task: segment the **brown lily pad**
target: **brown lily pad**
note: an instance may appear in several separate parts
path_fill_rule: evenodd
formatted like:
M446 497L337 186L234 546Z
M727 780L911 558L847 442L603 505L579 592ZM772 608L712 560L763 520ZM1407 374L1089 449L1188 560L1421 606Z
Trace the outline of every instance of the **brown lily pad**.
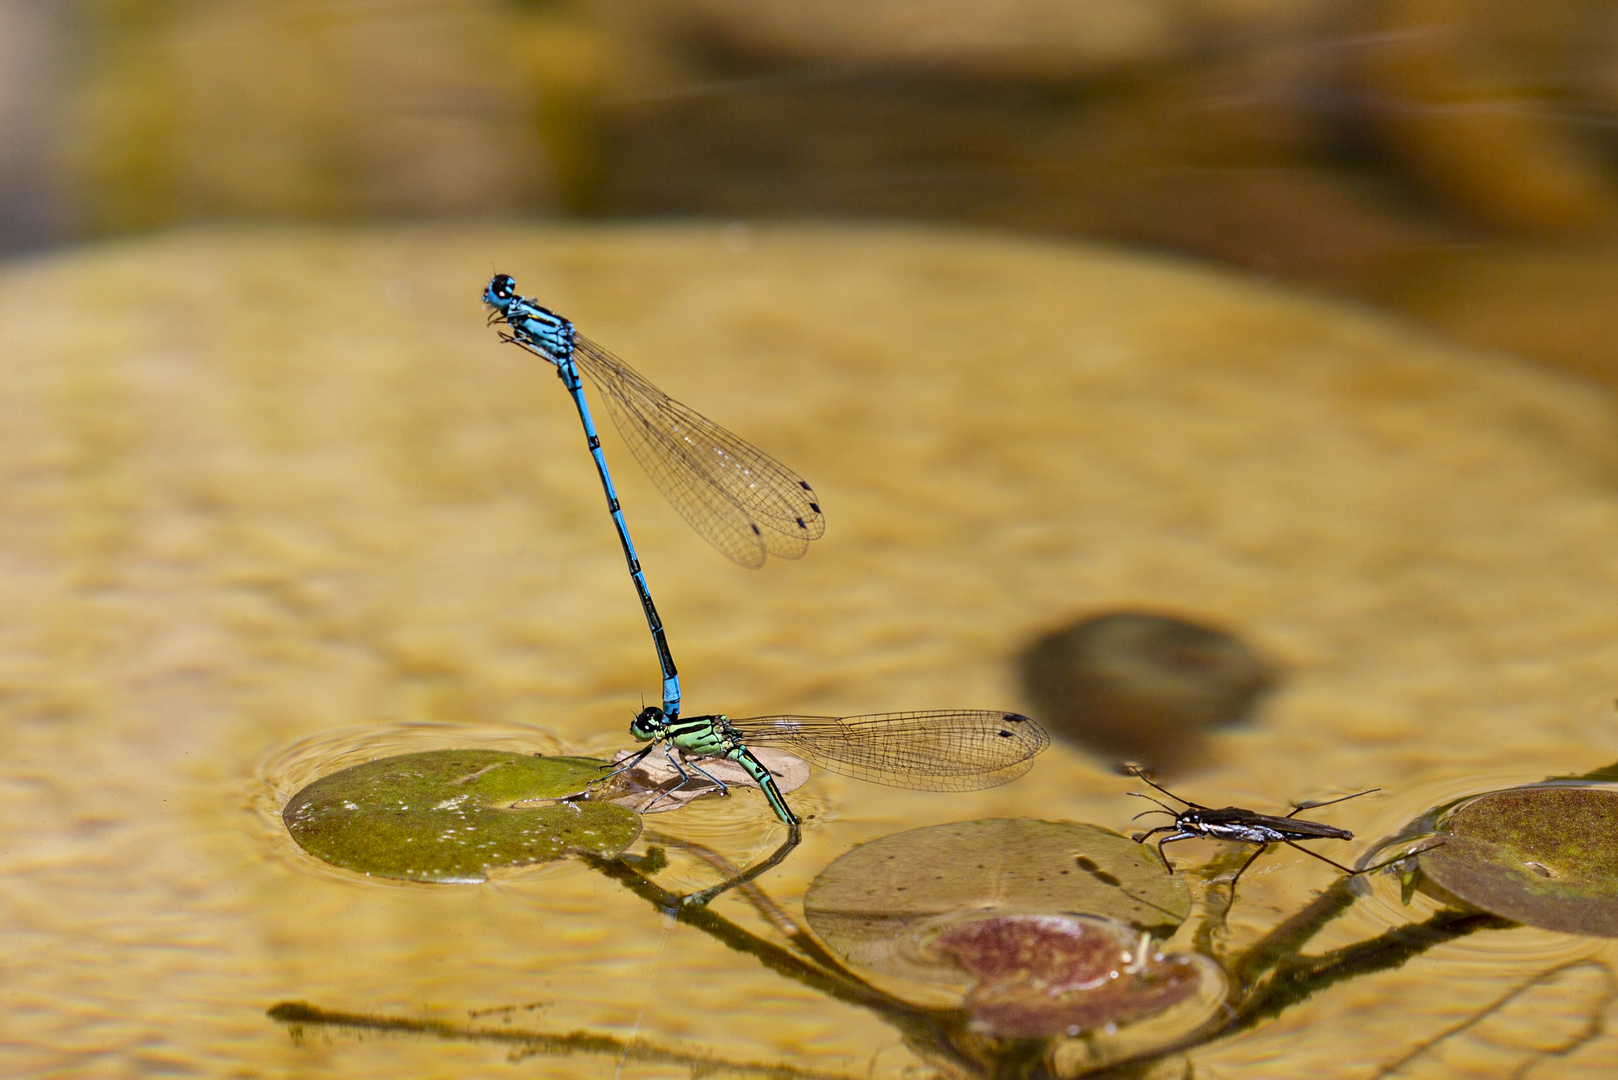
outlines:
M1586 787L1542 786L1495 792L1469 802L1451 814L1443 827L1444 843L1420 855L1421 869L1440 887L1469 904L1502 917L1548 929L1592 936L1618 937L1618 790Z
M1128 838L1096 826L1025 819L989 819L923 828L883 837L853 849L823 870L806 893L803 910L811 927L829 946L856 964L876 971L924 981L960 981L960 972L921 949L923 938L941 924L989 914L1067 913L1100 916L1164 938L1186 918L1191 903L1183 878L1166 875L1154 855Z
M998 916L950 926L933 938L930 948L962 969L973 982L962 1003L978 1023L1001 1036L1032 1037L1105 1031L1160 1014L1172 1007L1201 997L1215 1003L1223 998L1225 982L1216 965L1201 956L1158 952L1147 934L1132 935L1127 928L1107 920L1058 915Z
M427 751L382 758L333 773L306 786L288 801L281 817L292 836L307 852L329 863L369 875L437 883L472 883L485 881L487 868L545 862L582 850L609 858L620 853L640 835L640 817L624 807L593 801L553 802L578 792L603 775L604 762L586 758L548 757L483 749ZM547 804L527 807L518 804L543 801Z

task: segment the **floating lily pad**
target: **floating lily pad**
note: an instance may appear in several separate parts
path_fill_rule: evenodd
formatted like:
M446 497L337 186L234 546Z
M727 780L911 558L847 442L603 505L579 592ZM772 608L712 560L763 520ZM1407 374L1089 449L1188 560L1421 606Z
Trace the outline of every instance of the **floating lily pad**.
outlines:
M283 809L283 820L294 839L309 853L327 862L370 875L430 882L482 882L487 868L550 861L580 850L612 858L639 836L640 820L630 809L587 800L522 808L518 803L557 799L580 791L602 775L603 762L586 758L546 757L483 749L422 751L372 761L325 776L299 791Z
M996 916L952 926L932 938L931 949L959 966L973 982L962 1004L977 1022L999 1035L1032 1037L1104 1031L1163 1013L1175 1005L1198 1001L1189 1019L1192 1027L1223 1000L1226 984L1219 967L1202 956L1158 952L1148 936L1108 920L1057 915Z
M1618 938L1618 791L1595 788L1544 786L1507 790L1479 797L1454 812L1443 826L1444 843L1420 855L1421 869L1441 888L1472 905L1505 918L1563 932Z
M1167 875L1152 853L1125 837L1096 826L1025 819L990 819L924 828L887 836L857 847L828 866L811 885L803 901L807 922L828 945L859 966L912 979L959 982L961 974L922 949L923 938L940 924L983 914L1067 913L1100 916L1164 938L1185 919L1191 905L1184 879Z

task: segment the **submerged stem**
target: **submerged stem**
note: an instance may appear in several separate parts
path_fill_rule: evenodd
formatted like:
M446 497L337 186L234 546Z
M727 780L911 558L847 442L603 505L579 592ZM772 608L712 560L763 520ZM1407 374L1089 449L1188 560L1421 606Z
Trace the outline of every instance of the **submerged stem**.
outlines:
M1361 975L1396 968L1435 946L1481 930L1506 929L1518 924L1485 912L1443 909L1423 922L1401 926L1376 937L1311 958L1297 954L1283 955L1273 962L1274 975L1236 1005L1236 1016L1222 1034L1244 1030L1341 981Z

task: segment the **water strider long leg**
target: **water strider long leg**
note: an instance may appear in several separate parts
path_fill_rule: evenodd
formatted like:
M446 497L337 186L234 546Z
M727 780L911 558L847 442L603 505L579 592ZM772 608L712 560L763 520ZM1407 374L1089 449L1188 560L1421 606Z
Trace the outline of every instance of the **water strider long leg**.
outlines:
M1321 854L1290 840L1283 840L1281 842L1333 867L1349 876L1356 876L1362 873L1368 872L1369 868L1365 871L1357 871L1343 865Z
M1416 852L1402 853L1386 860L1358 870L1350 868L1293 841L1284 839L1280 842L1333 867L1349 877L1361 876L1385 868L1437 845L1431 845ZM1242 874L1270 846L1266 844L1244 863L1231 882L1231 892L1233 901L1236 882Z
M1199 834L1188 832L1176 831L1175 834L1164 838L1156 845L1159 851L1160 857L1169 873L1173 875L1175 871L1167 859L1162 847L1167 843L1187 839L1198 838ZM1166 830L1172 831L1176 830L1178 826L1165 826L1150 831L1142 838L1142 842L1153 833Z
M1266 843L1260 845L1256 851L1242 865L1230 882L1230 904L1233 905L1235 900L1235 890L1237 882L1242 875L1261 855L1265 853L1270 845ZM1316 853L1306 851L1308 849L1298 848L1310 854ZM1289 843L1291 841L1283 841ZM1294 844L1290 846L1298 846ZM1316 856L1322 858L1323 856Z
M1290 819L1305 810L1311 810L1333 805L1380 791L1380 787L1363 791L1339 797L1331 800L1306 802L1295 806L1291 812L1284 816Z

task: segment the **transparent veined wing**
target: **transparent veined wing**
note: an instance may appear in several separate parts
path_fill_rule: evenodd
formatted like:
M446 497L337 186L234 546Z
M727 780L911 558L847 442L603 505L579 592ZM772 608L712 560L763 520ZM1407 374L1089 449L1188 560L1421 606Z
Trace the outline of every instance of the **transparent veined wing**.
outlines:
M673 399L612 354L582 336L574 336L574 359L604 396L616 427L654 483L686 521L719 551L744 566L759 567L768 555L791 559L801 558L810 542L824 534L824 517L813 489L800 476L763 451Z
M825 769L878 784L920 790L965 791L999 785L1019 777L1032 767L1033 759L1049 745L1049 735L1030 717L1002 711L938 710L837 717L784 715L734 719L730 721L745 745L781 747Z

